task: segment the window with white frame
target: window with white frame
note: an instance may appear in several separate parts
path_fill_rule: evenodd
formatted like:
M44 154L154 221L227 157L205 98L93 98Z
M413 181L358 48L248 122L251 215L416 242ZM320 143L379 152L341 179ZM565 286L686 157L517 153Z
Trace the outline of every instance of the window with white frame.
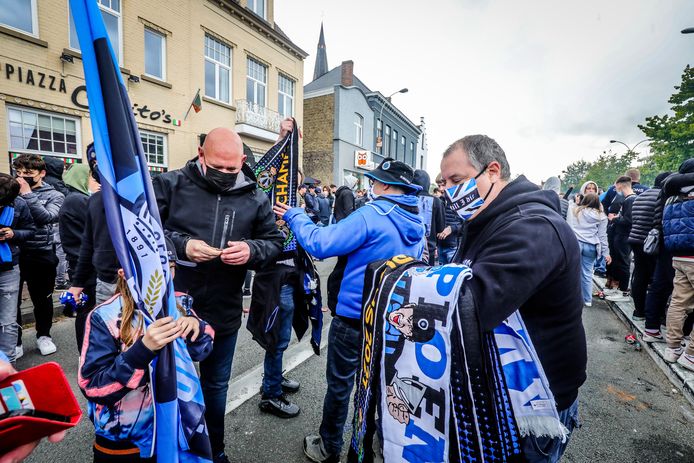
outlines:
M406 142L406 138L403 134L400 139L401 150L403 155L403 161L407 163L408 156Z
M156 132L152 132L144 130L139 130L144 152L148 163L148 165L158 167L167 167L167 136Z
M166 78L166 36L161 33L145 27L144 32L145 58L145 74L151 77L164 81Z
M103 21L110 41L119 63L122 63L122 27L121 0L97 0L102 16ZM69 14L69 44L70 48L79 51L80 47L76 30L71 12Z
M0 24L4 25L9 27L38 37L37 0L3 0L0 9Z
M205 96L218 100L225 103L230 103L231 89L231 48L227 45L209 35L205 35Z
M9 106L7 110L8 114L9 134L9 147L11 151L23 153L32 153L44 155L53 155L63 157L81 157L80 136L80 128L79 119L66 116L59 114L18 107Z
M393 130L392 135L392 142L391 147L393 156L397 159L398 151L398 132L397 130Z
M385 156L389 156L391 154L390 149L391 144L390 142L391 132L391 128L388 124L385 127L385 135L383 139L383 153Z
M414 142L410 142L410 153L413 164L414 163L416 159L415 148L415 144ZM421 164L420 167L421 169Z
M262 18L266 20L266 3L265 5L266 0L248 0L248 8Z
M266 98L265 97L267 82L267 67L253 58L247 57L247 100L251 103L257 104L258 106L265 107Z
M355 128L355 144L361 147L363 143L363 135L364 117L359 114L355 112L355 118L354 122Z
M381 140L381 145L379 148L377 145L378 152L383 155L383 141L382 136L383 132L382 121L379 119L377 119L376 124L376 140L378 144L378 142L379 137Z
M282 118L290 117L294 115L293 102L294 104L294 97L295 81L279 73L278 111Z

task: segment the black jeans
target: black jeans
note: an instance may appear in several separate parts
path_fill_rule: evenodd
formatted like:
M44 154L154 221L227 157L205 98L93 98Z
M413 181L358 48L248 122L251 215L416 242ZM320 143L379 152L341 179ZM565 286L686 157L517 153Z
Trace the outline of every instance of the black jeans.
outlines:
M613 278L619 282L619 290L625 292L629 290L630 270L630 261L631 247L627 241L628 237L618 234L614 234L613 244L610 248L610 254L612 258L612 270Z
M78 352L81 353L81 349L83 342L84 334L84 330L86 323L86 319L90 311L95 307L96 295L96 276L92 275L87 284L83 290L83 294L87 295L87 302L83 306L78 308L75 320L75 334ZM77 259L74 259L68 256L68 275L71 282L77 265Z
M635 311L640 314L644 314L645 310L647 290L655 269L656 260L655 256L648 255L643 250L643 245L631 244L634 256L634 267L631 284L631 294L634 301Z
M26 281L33 307L36 325L36 337L49 336L53 318L53 301L52 297L56 279L58 259L53 251L23 250L19 257L20 277L20 291L17 303L17 312L18 322L21 327L21 314L20 310L21 300L21 289ZM21 345L21 331L18 340L18 345Z
M664 316L669 298L673 290L673 281L675 273L672 263L672 255L662 248L660 252L656 257L656 263L653 275L653 279L646 297L645 312L646 319L645 324L646 329L653 330L659 330L661 325L661 320Z

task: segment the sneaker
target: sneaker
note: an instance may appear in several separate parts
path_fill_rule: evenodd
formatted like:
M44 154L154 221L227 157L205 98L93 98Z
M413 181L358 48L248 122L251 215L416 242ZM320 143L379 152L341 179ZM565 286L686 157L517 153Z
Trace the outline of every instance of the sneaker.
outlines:
M274 398L267 398L263 397L259 403L259 407L262 412L269 413L281 418L293 418L299 415L300 411L299 406L287 400L285 396L281 395L280 397Z
M644 321L645 319L645 314L638 312L636 310L632 312L632 319L636 321Z
M645 331L642 340L647 343L652 343L659 342L664 343L665 339L662 335L660 331L657 331L653 332Z
M606 297L607 300L613 302L624 302L632 300L631 299L630 294L627 290L626 292L618 291L618 292L613 294Z
M676 363L684 351L684 347L680 347L676 349L674 349L667 347L665 350L664 356L664 360L669 363Z
M584 302L584 306L587 307L592 307L592 301L590 302Z
M614 295L620 292L617 288L611 289L613 288L604 288L602 291L602 292L605 296L609 296Z
M213 463L230 463L230 461L229 459L224 452L221 453L213 457Z
M22 345L19 345L15 347L15 360L17 360L23 356L24 352L23 347Z
M315 436L306 436L304 440L304 454L312 461L318 463L339 463L340 459L338 454L328 454L323 445L322 437L313 435Z
M56 352L57 348L50 337L46 336L42 336L37 339L37 345L42 355L46 356Z
M595 270L594 273L594 275L602 278L606 278L606 273L598 270Z
M300 385L299 381L293 380L282 376L282 381L281 385L283 393L295 393L299 391Z
M687 369L691 371L694 371L694 356L692 355L686 354L682 354L677 361L678 364Z

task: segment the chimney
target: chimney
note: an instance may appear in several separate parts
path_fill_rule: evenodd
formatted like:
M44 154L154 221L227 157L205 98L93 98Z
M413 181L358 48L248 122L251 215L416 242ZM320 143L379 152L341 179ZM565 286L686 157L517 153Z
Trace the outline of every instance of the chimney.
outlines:
M346 87L353 86L353 70L354 64L352 60L343 61L341 65L341 84Z

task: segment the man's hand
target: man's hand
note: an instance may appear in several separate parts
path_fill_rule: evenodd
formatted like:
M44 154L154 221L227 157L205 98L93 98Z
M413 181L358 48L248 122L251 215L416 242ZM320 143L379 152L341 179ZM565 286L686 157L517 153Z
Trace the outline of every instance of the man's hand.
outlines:
M188 316L180 318L175 322L183 329L181 336L185 341L191 332L192 333L191 342L193 342L197 339L200 332L200 324L199 320L194 317Z
M14 237L14 233L12 229L7 227L3 228L0 228L0 241L9 240L13 238Z
M608 215L608 220L612 221L613 220L617 217L617 214L611 213L609 214Z
M612 260L611 256L607 256L605 257L605 261L609 266L612 262Z
M236 242L228 241L228 247L221 251L221 259L223 263L230 265L243 265L247 263L250 258L250 247L247 242L241 241Z
M75 300L79 300L79 298L82 293L84 288L78 287L71 287L67 289L67 292L71 293L75 299Z
M158 319L147 328L142 340L144 345L152 352L156 352L182 335L184 328L175 322L171 316Z
M185 249L188 259L196 263L209 261L221 255L222 254L222 250L213 247L201 240L190 239L186 244L186 249Z
M281 140L289 134L293 129L293 119L290 117L288 117L281 121L280 127L280 131L279 136L277 141Z
M273 208L274 213L283 219L286 212L292 208L286 204L280 202L276 202L275 206Z
M40 442L39 440L20 446L11 450L7 453L0 456L0 463L13 463L22 461L30 455ZM0 361L0 381L3 380L9 376L16 373L16 370L12 367L10 363L4 361ZM49 442L59 442L65 437L66 431L62 431L48 437Z
M30 186L29 185L23 178L19 177L16 178L20 186L20 190L19 191L20 195L24 195L29 193L32 191Z
M452 232L452 230L450 226L446 226L438 235L437 233L437 238L442 240L447 238Z

